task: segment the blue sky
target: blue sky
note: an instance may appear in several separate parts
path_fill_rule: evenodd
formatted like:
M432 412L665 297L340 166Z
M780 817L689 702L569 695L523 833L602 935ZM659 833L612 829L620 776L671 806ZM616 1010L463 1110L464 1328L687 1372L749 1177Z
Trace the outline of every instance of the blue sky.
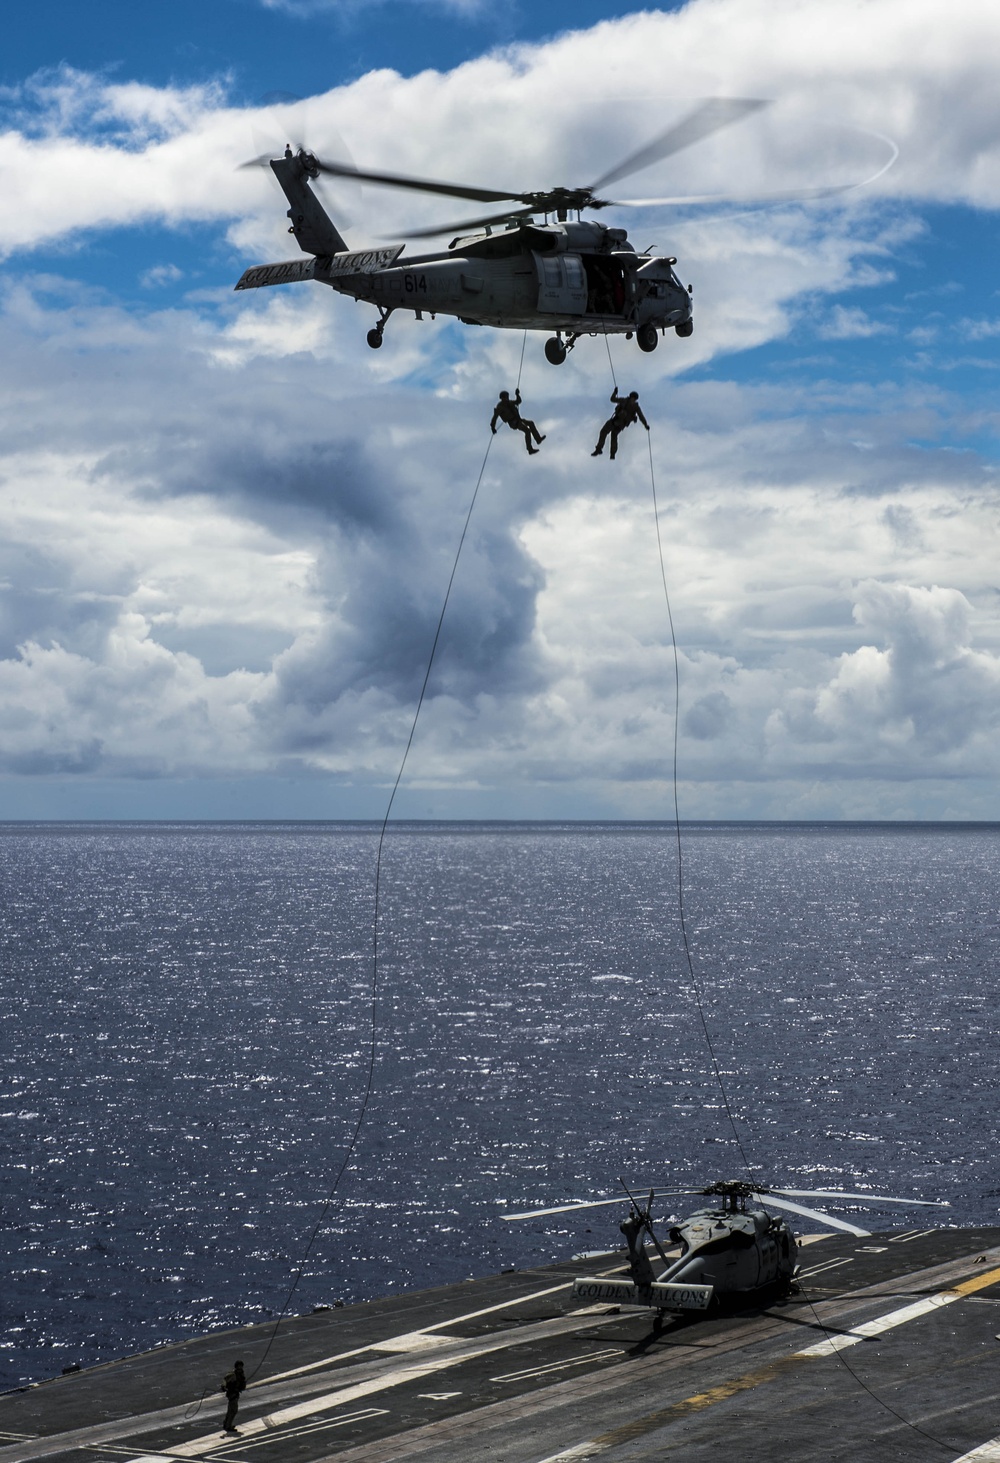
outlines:
M606 18L628 13L628 8L590 0L547 0L547 4L434 4L427 0L360 0L355 4L295 3L266 5L257 0L181 0L137 8L120 0L108 0L97 9L43 0L31 9L31 24L12 28L5 44L0 83L13 87L40 70L61 64L158 86L185 85L231 76L234 98L251 104L270 92L313 96L377 68L389 67L407 76L426 69L447 70L492 48L526 40L539 40L570 29L585 29Z
M395 317L380 353L366 349L367 310L311 285L233 295L245 266L295 252L269 176L236 164L295 128L321 151L345 143L360 165L519 187L588 181L705 95L768 97L771 109L636 179L643 194L801 187L870 172L886 135L901 148L897 165L869 189L831 201L711 214L650 209L621 216L637 246L675 255L695 298L696 335L643 356L621 339L612 346L619 382L639 388L649 418L682 661L682 812L697 817L1000 817L1000 614L997 561L1000 119L992 67L1000 20L979 0L946 17L935 0L703 1L647 13L603 6L218 1L210 6L40 6L10 38L1 65L3 411L0 415L0 785L6 817L380 816L397 765L496 392L517 374L520 336ZM498 437L398 810L402 816L669 816L672 675L651 525L645 441L629 440L615 468L588 455L611 388L606 352L586 340L558 371L545 364L539 334L527 339L522 388L548 439L530 465L510 435ZM369 189L326 196L349 241L364 242L439 216L424 198Z

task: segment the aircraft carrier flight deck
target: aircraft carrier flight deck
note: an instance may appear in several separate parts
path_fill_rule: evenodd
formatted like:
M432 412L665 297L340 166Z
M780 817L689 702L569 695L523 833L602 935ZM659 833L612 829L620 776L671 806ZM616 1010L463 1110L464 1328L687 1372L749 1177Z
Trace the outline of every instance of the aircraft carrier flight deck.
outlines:
M824 1236L803 1244L800 1291L781 1301L697 1318L668 1318L657 1334L650 1311L604 1305L574 1309L569 1290L576 1275L622 1275L625 1255L616 1252L285 1319L260 1371L256 1371L274 1323L200 1337L0 1396L0 1463L155 1463L206 1458L221 1463L380 1463L412 1459L427 1463L563 1463L591 1458L717 1463L718 1457L793 1463L892 1463L896 1460L1000 1460L1000 1229L911 1229L864 1236ZM250 1384L242 1396L235 1435L223 1433L222 1376L242 1357Z

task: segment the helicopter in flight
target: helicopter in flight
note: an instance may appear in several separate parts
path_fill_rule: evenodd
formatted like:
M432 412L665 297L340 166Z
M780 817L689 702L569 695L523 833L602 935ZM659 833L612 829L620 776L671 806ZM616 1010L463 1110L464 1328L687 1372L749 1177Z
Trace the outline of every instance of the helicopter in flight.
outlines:
M870 1231L816 1209L794 1202L795 1198L810 1197L841 1201L949 1207L939 1201L923 1201L829 1190L777 1189L738 1180L720 1181L698 1189L650 1190L646 1200L637 1199L620 1179L630 1204L628 1216L619 1226L627 1242L630 1280L592 1275L575 1279L570 1297L575 1301L633 1305L656 1310L658 1324L667 1312L695 1312L716 1309L725 1300L745 1302L786 1294L793 1288L798 1262L797 1239L785 1218L767 1213L767 1205L821 1221L825 1225L859 1236L867 1236ZM680 1246L680 1255L671 1259L653 1229L653 1202L667 1196L700 1195L722 1201L693 1212L687 1219L669 1222L668 1243ZM501 1216L510 1222L622 1203L621 1197ZM657 1276L647 1251L647 1235L663 1267ZM748 1200L763 1199L764 1204L748 1208Z
M613 201L598 191L673 155L768 105L761 100L708 98L677 123L586 186L508 193L493 189L359 169L348 163L322 160L303 146L287 145L282 157L260 156L241 166L269 166L287 199L291 232L306 258L254 266L244 272L234 289L245 290L312 279L376 308L379 319L366 335L369 347L381 348L387 321L398 310L414 311L416 318L453 315L466 325L551 332L543 350L549 363L560 365L582 336L623 334L650 353L669 328L682 338L693 334L692 285L684 286L675 271L676 257L637 253L625 230L581 215L606 208L727 201L705 197ZM351 251L310 185L323 174L384 186L476 201L493 207L487 215L404 234L407 241L455 233L445 250L404 256L405 243ZM850 184L744 200L754 202L822 196L861 185Z

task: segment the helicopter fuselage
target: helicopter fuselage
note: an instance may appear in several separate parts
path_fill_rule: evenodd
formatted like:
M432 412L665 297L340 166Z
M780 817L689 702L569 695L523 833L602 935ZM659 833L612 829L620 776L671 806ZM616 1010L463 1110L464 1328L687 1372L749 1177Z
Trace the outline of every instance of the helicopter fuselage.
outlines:
M763 1209L729 1208L701 1209L669 1230L670 1242L681 1245L681 1255L671 1262L664 1257L662 1271L657 1275L643 1244L646 1216L634 1214L621 1227L629 1246L629 1280L583 1278L573 1283L572 1300L617 1302L676 1312L703 1311L727 1297L746 1298L791 1287L797 1262L797 1244L793 1233L784 1219L767 1214Z
M669 1230L669 1239L682 1244L681 1256L659 1277L659 1283L712 1285L716 1295L744 1294L792 1281L797 1260L797 1244L789 1225L780 1217L770 1215L761 1209L748 1209L740 1212L718 1208L696 1211L685 1222Z
M451 315L470 325L554 332L546 347L547 358L557 365L581 335L634 334L643 350L654 349L658 334L672 327L682 336L692 333L691 295L674 272L675 259L636 254L624 231L595 221L566 221L542 225L520 222L503 229L455 239L447 250L403 258L403 245L360 251L345 251L248 269L235 287L240 290L311 279L379 310L379 323L369 334L370 345L380 344L385 323L396 310L412 311L416 317Z

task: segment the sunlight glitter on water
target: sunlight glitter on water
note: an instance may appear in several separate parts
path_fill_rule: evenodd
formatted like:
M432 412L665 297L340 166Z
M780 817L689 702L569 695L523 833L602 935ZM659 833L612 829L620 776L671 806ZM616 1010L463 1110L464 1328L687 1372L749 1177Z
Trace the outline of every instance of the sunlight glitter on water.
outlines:
M278 1310L354 1121L367 1063L374 835L370 828L311 825L7 827L0 830L0 932L8 1001L0 1082L5 1153L8 1385L207 1329L259 1319ZM685 972L676 909L672 828L431 825L391 830L385 849L376 1088L361 1145L308 1266L295 1309L548 1260L617 1239L616 1214L510 1227L497 1214L612 1189L618 1174L702 1182L741 1171ZM762 1178L951 1199L950 1223L992 1222L997 1212L992 1145L998 1019L990 996L1000 934L995 908L1000 829L698 826L685 832L688 915L707 1021L744 1142Z

